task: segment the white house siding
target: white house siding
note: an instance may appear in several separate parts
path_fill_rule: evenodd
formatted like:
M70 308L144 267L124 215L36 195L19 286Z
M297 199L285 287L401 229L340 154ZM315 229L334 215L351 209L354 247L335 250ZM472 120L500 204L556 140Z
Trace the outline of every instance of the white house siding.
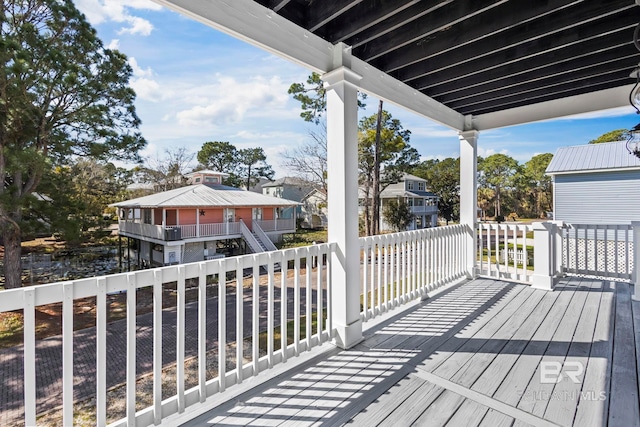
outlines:
M579 224L627 224L633 221L640 221L640 170L630 171L594 172L581 174L555 175L554 219Z

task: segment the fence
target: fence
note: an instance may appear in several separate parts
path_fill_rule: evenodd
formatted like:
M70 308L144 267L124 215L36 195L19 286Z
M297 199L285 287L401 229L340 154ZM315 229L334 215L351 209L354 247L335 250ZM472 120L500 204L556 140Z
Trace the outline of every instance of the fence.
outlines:
M631 225L573 224L565 224L562 230L562 260L564 272L572 274L602 276L631 280L633 269L633 256L634 252L633 229Z

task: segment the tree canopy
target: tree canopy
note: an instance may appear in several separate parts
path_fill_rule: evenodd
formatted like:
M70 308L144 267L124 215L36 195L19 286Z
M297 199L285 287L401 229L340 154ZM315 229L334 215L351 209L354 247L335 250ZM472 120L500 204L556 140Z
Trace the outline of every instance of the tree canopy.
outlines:
M459 220L460 210L460 165L459 158L446 158L442 160L427 160L422 162L413 169L412 174L418 176L427 180L427 185L432 192L438 195L439 199L438 203L439 215L447 221L455 221Z
M594 139L589 141L589 144L595 144L611 142L625 141L629 138L630 134L628 129L617 129L605 133Z
M137 130L140 123L134 108L135 92L128 86L132 71L125 56L117 51L105 48L94 30L70 0L9 0L2 2L0 22L0 172L5 184L0 189L0 230L5 246L5 288L21 286L20 271L21 228L24 216L30 208L31 195L36 191L45 173L57 166L63 166L79 155L102 160L116 157L122 160L139 160L138 152L146 143Z
M267 163L266 155L262 147L239 149L229 142L223 141L212 141L204 143L201 149L196 155L201 167L211 169L220 172L228 173L230 176L225 179L224 184L237 187L244 187L248 189L254 186L263 178L273 180L274 173L272 166Z

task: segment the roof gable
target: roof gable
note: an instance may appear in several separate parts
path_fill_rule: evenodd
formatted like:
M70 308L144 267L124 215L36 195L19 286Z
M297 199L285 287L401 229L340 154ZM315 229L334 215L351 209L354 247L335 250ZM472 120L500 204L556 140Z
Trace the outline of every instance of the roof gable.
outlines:
M190 207L213 206L227 207L240 206L288 206L297 205L297 202L285 199L268 196L258 193L243 190L232 187L219 185L213 186L209 186L205 184L198 184L179 188L112 204L111 206L120 207L138 208L165 207Z
M577 172L591 172L615 169L640 169L640 159L630 154L626 148L626 141L607 143L597 144L589 144L559 148L547 168L546 173L550 175Z

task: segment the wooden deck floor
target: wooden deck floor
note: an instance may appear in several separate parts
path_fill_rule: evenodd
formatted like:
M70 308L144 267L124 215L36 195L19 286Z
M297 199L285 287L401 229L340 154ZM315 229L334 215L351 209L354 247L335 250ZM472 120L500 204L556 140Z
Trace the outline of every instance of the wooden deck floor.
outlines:
M453 288L367 331L365 340L354 349L333 352L276 378L189 422L189 426L214 425L296 426L309 425L407 426L411 425L440 426L640 426L638 373L640 368L640 302L631 301L632 287L626 283L572 277L563 279L554 292L535 290L528 286L487 279L479 279Z

